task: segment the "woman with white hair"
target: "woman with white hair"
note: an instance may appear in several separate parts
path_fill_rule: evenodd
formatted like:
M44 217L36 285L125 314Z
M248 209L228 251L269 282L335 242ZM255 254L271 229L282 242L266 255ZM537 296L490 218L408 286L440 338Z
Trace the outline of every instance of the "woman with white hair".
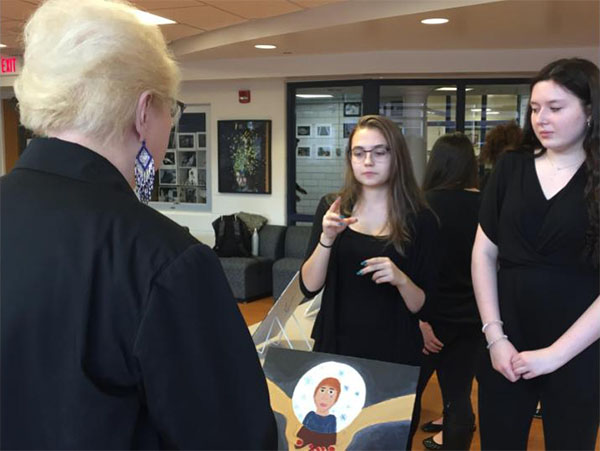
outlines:
M25 29L24 67L15 85L23 125L42 137L33 140L11 173L0 179L2 226L0 233L1 257L1 448L6 449L109 449L150 448L271 449L276 447L276 427L264 378L253 346L216 255L182 228L144 204L150 197L155 169L162 163L171 128L182 108L175 100L180 76L158 27L142 24L131 6L119 1L89 0L48 0L33 14Z

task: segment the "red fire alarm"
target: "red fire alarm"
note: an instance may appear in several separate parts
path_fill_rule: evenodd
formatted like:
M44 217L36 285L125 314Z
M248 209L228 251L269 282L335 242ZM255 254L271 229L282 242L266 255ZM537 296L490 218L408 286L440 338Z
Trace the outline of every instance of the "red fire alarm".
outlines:
M239 90L239 103L250 103L251 98L251 94L250 90Z

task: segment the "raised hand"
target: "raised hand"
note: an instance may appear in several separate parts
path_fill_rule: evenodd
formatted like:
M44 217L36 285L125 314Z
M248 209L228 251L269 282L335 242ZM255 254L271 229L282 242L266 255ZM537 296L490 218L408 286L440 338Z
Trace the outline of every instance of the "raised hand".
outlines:
M323 217L322 224L322 229L321 242L327 246L329 246L334 242L337 235L345 229L349 225L358 221L358 219L354 217L346 217L340 214L340 209L341 199L339 196L331 205Z

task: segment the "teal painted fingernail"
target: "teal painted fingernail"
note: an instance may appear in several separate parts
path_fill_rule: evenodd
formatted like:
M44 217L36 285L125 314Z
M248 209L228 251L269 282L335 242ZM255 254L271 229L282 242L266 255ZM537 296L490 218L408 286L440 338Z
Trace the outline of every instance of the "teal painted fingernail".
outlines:
M347 217L344 215L339 215L340 220L341 219L345 219Z
M360 264L362 265L360 266L366 266L367 264L366 260L364 262L363 260Z
M362 268L360 271L359 269L356 273L356 275L362 275Z
M339 222L338 224L339 226L343 226L346 224L343 222Z

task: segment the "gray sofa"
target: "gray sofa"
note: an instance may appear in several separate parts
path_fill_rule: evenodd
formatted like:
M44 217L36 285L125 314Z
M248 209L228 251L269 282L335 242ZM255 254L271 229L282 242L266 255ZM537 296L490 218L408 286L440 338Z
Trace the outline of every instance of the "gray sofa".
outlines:
M272 289L274 300L277 300L300 267L303 261L310 236L311 226L288 226L285 235L284 255L273 264L272 271L273 289Z
M259 230L259 257L221 257L220 260L226 276L233 292L234 298L239 302L244 302L271 295L273 285L272 268L275 261L284 255L284 240L286 227L266 224Z

